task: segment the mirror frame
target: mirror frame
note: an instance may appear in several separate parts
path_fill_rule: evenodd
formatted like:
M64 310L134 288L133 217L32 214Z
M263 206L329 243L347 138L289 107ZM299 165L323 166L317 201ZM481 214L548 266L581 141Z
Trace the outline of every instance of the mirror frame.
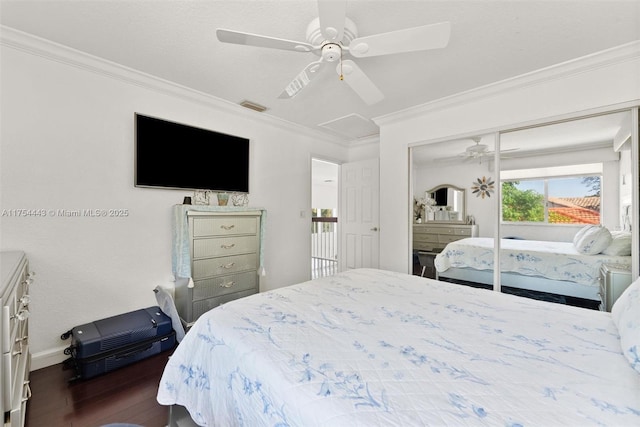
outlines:
M442 184L435 187L425 191L425 199L430 198L430 194L444 188L453 189L462 193L462 209L460 213L460 220L439 220L435 219L430 221L425 211L424 223L430 223L434 224L438 223L443 224L467 224L466 203L467 203L466 196L466 189L458 187L454 185L448 184Z

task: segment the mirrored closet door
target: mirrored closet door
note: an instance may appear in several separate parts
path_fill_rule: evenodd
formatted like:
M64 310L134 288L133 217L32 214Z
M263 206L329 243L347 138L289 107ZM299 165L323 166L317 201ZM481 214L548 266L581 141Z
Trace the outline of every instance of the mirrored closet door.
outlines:
M413 211L412 239L413 273L534 298L598 309L609 309L621 289L612 289L611 283L629 283L638 270L638 237L632 226L637 224L637 202L633 196L638 190L637 108L480 135L473 135L411 147ZM465 201L454 206L448 202L457 198ZM464 220L458 213L464 211Z
M499 140L503 155L500 159L500 216L501 291L538 299L598 309L606 292L603 282L609 268L631 280L631 212L633 176L631 154L631 111L622 111L500 133Z
M457 253L457 244L472 237L475 243L484 245L491 249L493 242L492 238L498 213L497 204L492 202L495 197L495 172L491 169L495 148L495 135L473 135L412 148L412 165L413 219L412 232L414 273L436 279L436 269L441 271L437 274L441 280L458 280L475 286L491 288L493 281L493 273L490 269L483 271L483 280L470 281L465 270L449 268L458 260L452 255ZM437 256L446 248L450 249L450 257Z

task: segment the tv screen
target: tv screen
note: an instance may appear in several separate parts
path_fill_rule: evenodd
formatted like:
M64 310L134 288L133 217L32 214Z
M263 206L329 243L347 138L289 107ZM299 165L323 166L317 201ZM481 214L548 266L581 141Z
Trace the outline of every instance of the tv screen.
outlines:
M249 193L249 139L177 123L135 113L135 187L154 187L196 190L208 190L220 192L232 192Z

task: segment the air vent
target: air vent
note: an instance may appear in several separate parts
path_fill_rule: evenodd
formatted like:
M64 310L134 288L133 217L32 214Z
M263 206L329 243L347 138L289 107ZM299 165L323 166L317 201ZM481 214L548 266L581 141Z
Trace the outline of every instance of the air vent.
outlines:
M263 112L267 110L267 107L265 107L256 103L254 103L250 101L245 100L241 102L240 101L240 105L246 108L259 112Z

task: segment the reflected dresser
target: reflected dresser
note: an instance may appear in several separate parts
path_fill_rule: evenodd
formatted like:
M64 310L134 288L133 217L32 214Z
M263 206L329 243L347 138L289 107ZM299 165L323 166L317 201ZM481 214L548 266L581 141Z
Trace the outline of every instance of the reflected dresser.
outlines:
M413 249L417 254L421 268L421 276L432 278L436 278L434 263L434 259L437 254L441 252L448 243L465 238L478 236L478 225L438 223L434 224L427 223L425 224L413 224Z

